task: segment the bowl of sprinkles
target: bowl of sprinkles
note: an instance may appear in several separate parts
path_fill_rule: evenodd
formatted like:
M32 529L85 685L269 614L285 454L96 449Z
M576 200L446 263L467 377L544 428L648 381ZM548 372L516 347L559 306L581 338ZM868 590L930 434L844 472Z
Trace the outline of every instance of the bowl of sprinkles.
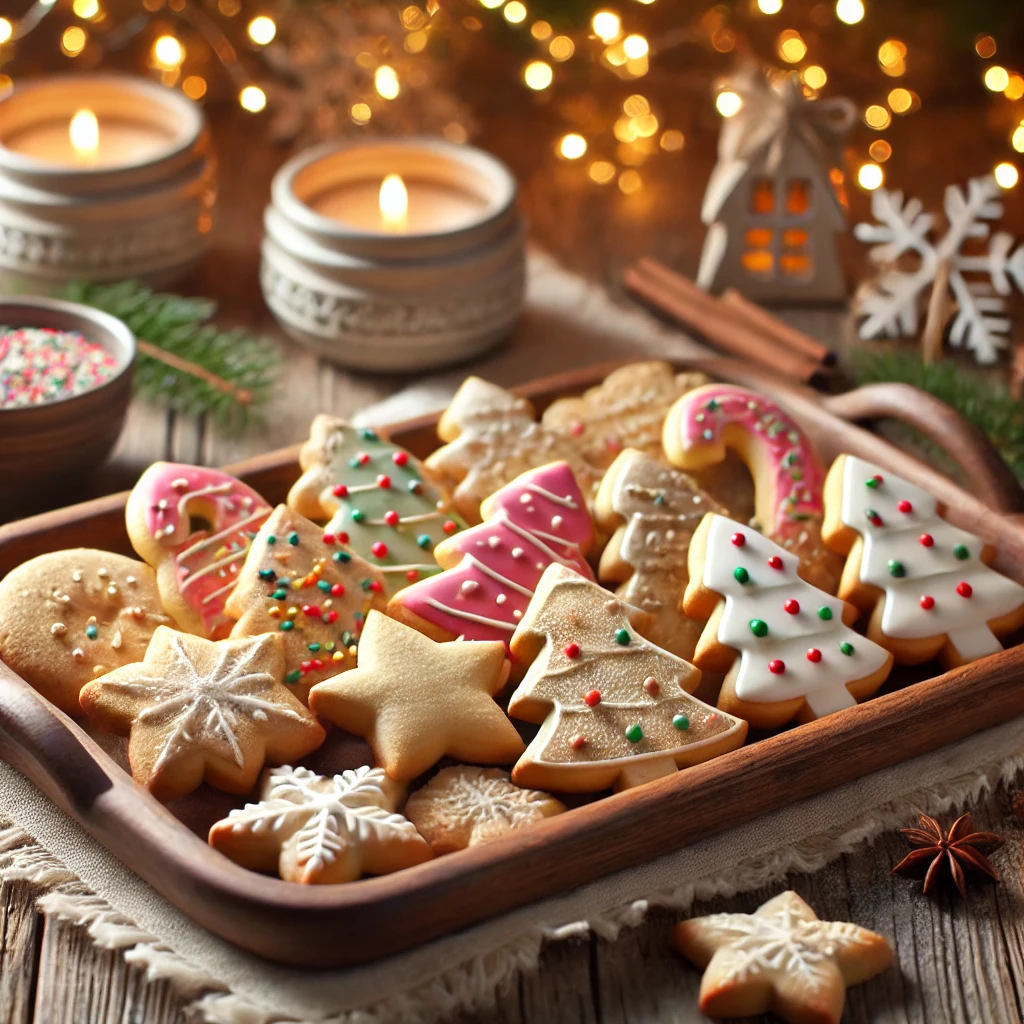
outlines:
M116 443L124 422L131 393L131 367L135 352L135 336L123 322L96 309L56 299L19 297L0 301L0 470L5 480L13 483L15 500L19 490L87 475L101 465Z

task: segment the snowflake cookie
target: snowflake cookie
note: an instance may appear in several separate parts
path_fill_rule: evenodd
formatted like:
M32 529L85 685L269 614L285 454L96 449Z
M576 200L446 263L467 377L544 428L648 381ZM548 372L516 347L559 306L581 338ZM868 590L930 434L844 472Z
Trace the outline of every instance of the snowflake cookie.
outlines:
M513 785L508 773L499 769L461 765L442 769L423 787L410 796L404 812L428 842L435 855L441 855L498 838L510 831L530 825L567 810L565 805L546 793Z
M297 759L317 748L325 738L324 730L282 683L284 657L279 634L266 634L252 638L211 641L161 626L156 630L142 662L121 667L89 683L81 692L81 707L104 729L129 737L128 756L133 777L161 800L169 801L195 790L203 781L228 792L245 793L254 786L265 759L280 763Z
M840 1024L847 986L864 982L892 965L893 953L885 938L853 923L820 921L810 906L793 891L785 891L766 902L752 914L716 914L684 921L675 927L674 945L688 960L705 969L699 995L701 1012L715 1018L747 1017L771 1011L791 1024Z
M395 811L404 794L404 787L387 776L382 769L365 766L326 778L302 767L283 766L266 772L258 802L230 812L229 816L211 826L209 844L242 866L258 871L277 872L283 880L307 884L324 884L350 882L366 874L385 874L429 860L433 853L411 822Z

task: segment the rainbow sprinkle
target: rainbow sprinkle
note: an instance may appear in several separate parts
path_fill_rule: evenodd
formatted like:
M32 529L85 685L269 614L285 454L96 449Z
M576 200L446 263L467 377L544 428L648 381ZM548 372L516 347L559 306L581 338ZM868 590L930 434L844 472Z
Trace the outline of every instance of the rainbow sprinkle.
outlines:
M80 332L31 327L13 328L0 326L0 409L40 405L75 396L96 388L110 379L117 367L116 358L100 345L89 341Z

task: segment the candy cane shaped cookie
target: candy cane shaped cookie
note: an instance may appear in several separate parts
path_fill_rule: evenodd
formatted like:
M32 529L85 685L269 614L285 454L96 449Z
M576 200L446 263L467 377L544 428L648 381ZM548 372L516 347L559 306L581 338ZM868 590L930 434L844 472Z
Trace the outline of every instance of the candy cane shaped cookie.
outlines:
M806 433L781 409L767 397L745 388L727 384L710 384L690 391L673 405L663 427L663 447L671 463L685 470L700 470L723 462L729 449L737 453L746 465L755 483L755 526L781 546L799 555L804 573L818 587L833 590L840 569L821 542L825 470Z
M131 543L140 557L155 569L163 605L182 627L196 634L219 638L228 634L233 622L224 614L224 604L237 582L238 575L254 536L273 509L256 492L238 480L218 470L180 464L161 462L149 466L133 489L126 505L126 526Z

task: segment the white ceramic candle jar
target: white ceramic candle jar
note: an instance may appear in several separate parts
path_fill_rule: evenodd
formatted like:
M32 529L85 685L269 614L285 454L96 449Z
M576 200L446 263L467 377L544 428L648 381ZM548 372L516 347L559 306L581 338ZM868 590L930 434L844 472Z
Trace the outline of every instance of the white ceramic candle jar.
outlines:
M215 200L214 163L208 131L201 110L186 96L139 77L85 74L41 79L17 86L0 103L0 283L50 289L72 280L110 281L133 277L158 286L170 284L193 268L207 247Z
M430 138L328 144L300 154L283 167L274 180L262 250L262 289L269 306L287 333L331 360L364 371L406 371L436 367L474 356L505 337L521 313L524 281L523 229L516 205L516 183L503 163L479 150Z

